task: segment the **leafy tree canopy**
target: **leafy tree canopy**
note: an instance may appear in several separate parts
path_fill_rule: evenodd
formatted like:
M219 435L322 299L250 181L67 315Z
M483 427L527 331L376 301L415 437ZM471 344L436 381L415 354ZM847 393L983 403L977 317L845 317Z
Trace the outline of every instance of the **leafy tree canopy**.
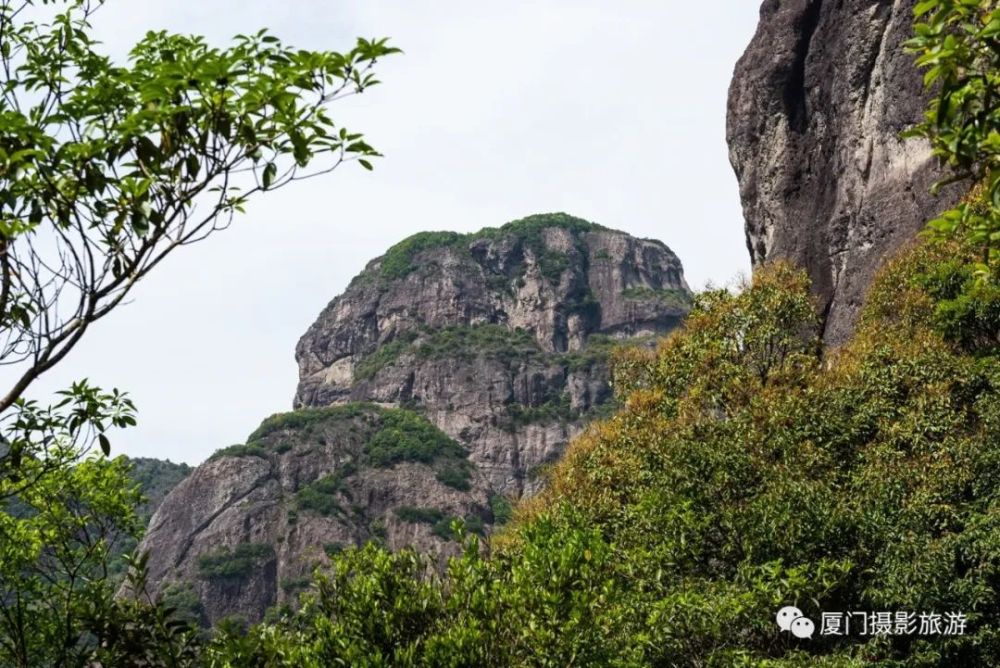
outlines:
M358 134L332 120L331 103L378 83L371 68L378 58L398 51L383 40L361 40L348 52L298 50L287 46L265 31L236 37L231 48L215 48L199 37L149 31L121 65L102 53L91 35L90 19L103 5L102 0L27 0L0 3L0 67L5 75L0 90L0 363L14 370L13 384L0 394L0 419L8 445L0 462L0 475L15 476L24 456L46 456L50 444L96 438L107 453L109 428L134 423L133 406L122 393L101 393L84 381L71 387L57 406L50 408L24 401L24 393L38 376L59 363L97 321L119 306L135 285L169 254L223 228L257 195L331 170L351 159L370 169L375 150Z

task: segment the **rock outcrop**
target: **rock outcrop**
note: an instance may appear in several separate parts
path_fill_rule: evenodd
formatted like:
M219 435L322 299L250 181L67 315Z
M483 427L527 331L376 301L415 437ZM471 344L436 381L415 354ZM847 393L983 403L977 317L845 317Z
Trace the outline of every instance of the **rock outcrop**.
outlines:
M914 0L764 0L757 32L737 65L729 94L727 133L731 161L738 177L746 224L747 243L754 265L778 258L788 259L808 269L825 313L825 341L837 345L850 333L870 281L884 258L913 237L926 221L952 204L960 193L952 188L933 198L928 189L941 176L925 140L900 138L900 133L920 119L927 100L912 56L904 51L903 43L912 33Z
M378 539L394 550L409 545L442 559L458 550L452 523L461 519L468 531L486 533L503 520L511 502L538 489L542 472L587 421L611 408L607 354L615 344L639 345L676 327L689 309L690 295L677 257L661 242L639 239L561 214L533 217L473 234L423 233L405 240L371 263L320 315L299 342L295 353L301 374L292 412L268 418L246 443L221 450L176 487L154 515L142 547L150 552L149 573L153 588L192 602L205 623L236 613L253 622L270 606L290 603L315 567L341 548Z

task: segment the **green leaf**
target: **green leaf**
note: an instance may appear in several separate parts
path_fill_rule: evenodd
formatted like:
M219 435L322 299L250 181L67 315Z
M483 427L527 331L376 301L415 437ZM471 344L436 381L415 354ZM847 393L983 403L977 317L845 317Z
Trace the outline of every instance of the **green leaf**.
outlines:
M111 448L110 441L104 433L98 434L98 438L100 445L102 451L105 456L109 456Z

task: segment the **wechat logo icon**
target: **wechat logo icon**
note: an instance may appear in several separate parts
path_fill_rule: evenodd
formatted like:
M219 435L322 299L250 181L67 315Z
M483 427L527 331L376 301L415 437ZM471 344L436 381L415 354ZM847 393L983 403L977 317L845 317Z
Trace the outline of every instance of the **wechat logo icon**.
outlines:
M803 615L802 611L794 606L785 606L778 611L775 618L777 624L782 632L789 632L796 637L802 639L811 638L815 630L815 625L813 621Z

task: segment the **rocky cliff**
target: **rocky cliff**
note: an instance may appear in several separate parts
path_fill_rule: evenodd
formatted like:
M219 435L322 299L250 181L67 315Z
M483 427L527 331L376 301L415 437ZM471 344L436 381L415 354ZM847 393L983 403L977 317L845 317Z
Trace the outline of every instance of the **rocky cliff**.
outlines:
M746 224L747 244L755 266L774 258L787 258L808 269L826 315L825 340L833 345L846 339L874 272L888 254L913 237L929 218L951 205L959 192L946 191L934 199L928 189L940 175L925 140L902 139L899 133L920 119L926 102L920 75L902 44L912 32L914 0L764 0L757 32L737 65L729 94L727 133L731 161L738 177Z
M150 579L154 587L187 602L205 622L236 613L253 622L270 606L288 603L331 552L370 540L380 540L395 550L408 544L441 558L458 550L452 523L461 520L466 530L485 534L505 517L511 502L538 489L541 472L589 419L609 408L607 354L615 344L639 345L677 326L689 308L690 296L678 258L661 242L639 239L562 214L533 217L473 234L423 233L405 240L371 263L326 307L295 348L301 377L292 412L268 418L247 442L215 453L168 496L153 518L142 548L150 550Z

